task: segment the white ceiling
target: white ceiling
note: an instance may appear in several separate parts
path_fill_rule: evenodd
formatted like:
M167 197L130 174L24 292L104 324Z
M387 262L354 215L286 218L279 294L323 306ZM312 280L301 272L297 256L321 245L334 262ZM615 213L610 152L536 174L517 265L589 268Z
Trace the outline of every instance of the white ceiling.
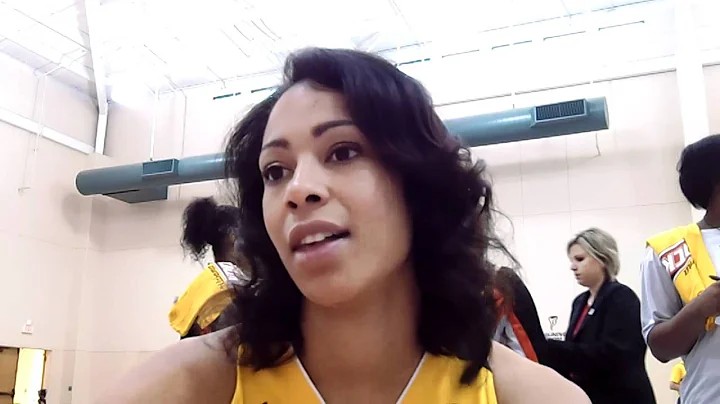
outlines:
M595 0L450 0L434 1L396 0L105 0L87 16L85 3L95 0L0 0L0 50L44 73L52 71L53 76L90 94L95 94L90 41L91 33L96 60L102 61L106 75L103 81L110 87L120 82L140 82L150 88L164 91L257 76L278 71L285 56L293 50L311 45L354 48L377 52L399 64L482 50L501 50L507 46L520 49L526 43L555 39L549 48L557 53L568 53L568 38L593 30L621 25L654 25L658 30L652 36L672 25L667 5L671 1ZM614 29L617 44L630 40L622 29ZM92 33L88 28L87 18L94 20ZM622 48L613 46L613 52L623 54ZM636 51L623 52L632 58ZM495 52L499 59L503 52Z

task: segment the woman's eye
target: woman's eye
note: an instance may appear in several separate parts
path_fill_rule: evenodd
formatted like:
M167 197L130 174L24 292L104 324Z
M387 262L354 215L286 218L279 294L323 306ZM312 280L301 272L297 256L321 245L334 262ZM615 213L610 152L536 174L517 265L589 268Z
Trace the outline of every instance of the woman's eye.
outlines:
M329 160L339 162L347 161L356 157L359 153L358 151L349 146L341 146L334 149L331 154Z
M281 180L287 170L279 165L273 165L266 168L263 173L263 178L269 182L273 182Z

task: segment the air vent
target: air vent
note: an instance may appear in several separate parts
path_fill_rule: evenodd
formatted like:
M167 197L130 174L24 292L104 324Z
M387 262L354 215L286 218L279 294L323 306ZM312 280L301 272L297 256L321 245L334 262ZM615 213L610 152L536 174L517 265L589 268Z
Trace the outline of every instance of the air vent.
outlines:
M142 178L145 179L155 178L165 176L173 176L177 175L178 169L178 159L167 159L165 160L161 160L146 162L143 163L142 168Z
M585 116L587 113L585 99L577 100L539 106L535 107L535 112L534 117L536 123L540 123L566 119Z

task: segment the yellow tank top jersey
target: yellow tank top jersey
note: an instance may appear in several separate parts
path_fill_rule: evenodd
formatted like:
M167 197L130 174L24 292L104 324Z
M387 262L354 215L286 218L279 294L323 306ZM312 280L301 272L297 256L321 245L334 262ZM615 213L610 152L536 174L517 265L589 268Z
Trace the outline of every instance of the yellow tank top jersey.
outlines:
M233 274L229 273L216 263L209 263L203 272L196 277L172 308L168 316L171 327L183 337L187 334L196 321L202 330L218 319L221 314L232 302L232 293L228 284L228 279L236 279Z
M459 380L465 365L465 361L455 358L425 354L397 402L399 404L497 404L492 372L483 368L474 383L468 386L460 384ZM323 400L298 359L294 358L279 367L257 371L242 366L238 371L236 389L232 404L324 404Z
M670 276L683 303L687 304L701 293L715 281L711 279L711 275L717 275L708 251L704 244L701 232L697 224L692 224L675 228L650 238L647 243L657 254L661 263ZM715 328L714 317L706 320L706 330Z

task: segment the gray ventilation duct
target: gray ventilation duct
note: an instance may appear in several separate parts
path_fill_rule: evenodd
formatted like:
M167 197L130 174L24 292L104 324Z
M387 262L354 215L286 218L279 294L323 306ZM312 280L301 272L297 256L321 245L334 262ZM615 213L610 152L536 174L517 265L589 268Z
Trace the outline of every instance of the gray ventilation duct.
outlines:
M471 147L557 136L608 129L609 123L606 100L602 98L576 100L527 108L519 108L499 112L449 120L445 122L450 133L461 138L466 145ZM112 167L81 171L76 178L76 187L82 195L104 195L130 203L153 201L167 199L169 186L181 184L221 179L224 175L224 154L211 154L178 159L169 159Z

